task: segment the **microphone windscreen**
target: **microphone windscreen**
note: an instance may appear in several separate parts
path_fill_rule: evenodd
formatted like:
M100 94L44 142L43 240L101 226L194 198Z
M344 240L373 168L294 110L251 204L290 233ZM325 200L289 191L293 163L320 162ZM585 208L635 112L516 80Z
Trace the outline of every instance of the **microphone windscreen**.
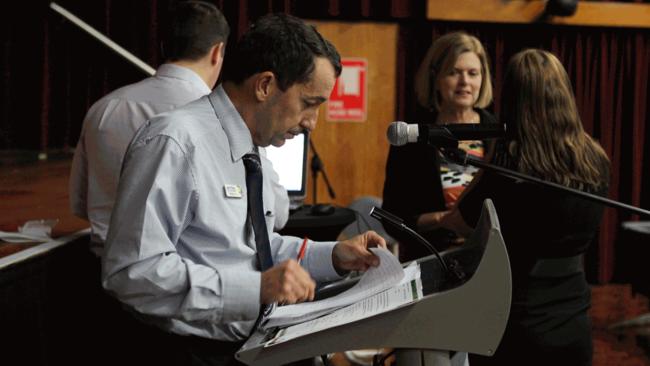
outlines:
M405 145L408 141L407 123L401 121L391 122L387 131L387 137L390 144L394 146L400 146Z

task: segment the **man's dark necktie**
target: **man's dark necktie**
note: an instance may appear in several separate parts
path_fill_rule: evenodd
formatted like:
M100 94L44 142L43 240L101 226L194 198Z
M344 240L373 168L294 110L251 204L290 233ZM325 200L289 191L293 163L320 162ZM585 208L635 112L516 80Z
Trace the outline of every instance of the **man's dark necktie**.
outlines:
M262 272L272 267L273 265L270 249L270 243L265 218L263 203L262 187L263 183L262 174L262 168L259 155L250 153L252 154L246 154L243 158L246 170L247 199L248 201L248 213L252 224L255 237L259 265Z
M270 244L265 219L262 190L263 182L262 168L259 156L253 153L244 155L243 159L246 170L247 200L248 202L248 214L253 227L255 238L259 266L262 273L273 266L270 250ZM260 313L251 332L255 332L263 318L263 315L272 309L272 305L263 305L260 309Z

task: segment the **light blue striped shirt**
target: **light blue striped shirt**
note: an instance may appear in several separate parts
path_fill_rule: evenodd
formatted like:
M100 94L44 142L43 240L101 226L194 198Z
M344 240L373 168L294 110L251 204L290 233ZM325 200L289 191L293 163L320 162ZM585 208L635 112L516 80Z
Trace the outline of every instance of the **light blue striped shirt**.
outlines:
M209 94L211 90L197 73L187 68L172 64L163 64L158 69L155 75L130 85L117 89L94 103L87 113L73 159L70 178L70 204L74 215L90 220L92 240L91 246L97 254L101 255L103 242L105 241L112 208L115 200L121 164L129 143L138 129L150 118L157 114L169 111Z
M91 248L96 254L101 255L116 195L121 165L128 146L136 132L147 120L160 113L167 112L209 94L211 90L197 73L187 68L173 64L164 64L159 67L154 76L116 90L95 102L86 115L78 144L75 151L71 169L69 188L71 208L74 214L89 221L91 226ZM273 188L275 192L276 219L274 226L279 229L287 223L289 200L285 188L280 184L276 172L267 168L263 174L272 175L274 179Z
M260 309L260 290L261 274L257 269L256 245L247 213L245 170L242 157L255 149L248 129L221 86L213 93L174 111L163 114L150 121L137 133L126 154L108 234L102 274L104 287L122 301L160 327L178 334L190 334L222 340L240 340L248 335ZM279 235L273 232L273 192L268 178L264 175L263 197L273 258L275 263L296 257L301 242L300 238ZM335 242L310 244L302 263L315 280L327 280L339 278L330 260ZM270 163L262 157L262 165Z

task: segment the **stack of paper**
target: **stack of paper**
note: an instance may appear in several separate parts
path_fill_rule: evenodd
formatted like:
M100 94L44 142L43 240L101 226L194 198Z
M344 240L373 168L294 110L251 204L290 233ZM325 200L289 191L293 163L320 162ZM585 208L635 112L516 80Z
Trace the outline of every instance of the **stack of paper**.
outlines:
M419 264L412 262L404 271L404 278L397 284L390 288L342 308L336 310L331 313L315 319L280 329L269 339L263 345L268 347L310 334L364 319L418 302L423 296Z
M332 297L318 301L275 307L262 323L263 328L267 328L291 325L313 319L332 312L335 310L362 300L392 287L401 281L404 276L404 270L396 257L386 249L382 248L370 248L380 259L380 265L377 267L372 267L365 272L356 285L342 293Z

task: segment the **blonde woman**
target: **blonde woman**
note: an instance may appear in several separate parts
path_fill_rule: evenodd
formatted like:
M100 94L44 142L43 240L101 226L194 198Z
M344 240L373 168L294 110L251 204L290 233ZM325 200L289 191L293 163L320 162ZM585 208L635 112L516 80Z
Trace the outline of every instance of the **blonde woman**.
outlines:
M590 365L592 356L591 327L587 312L590 305L590 293L581 264L581 256L597 233L603 210L601 205L567 194L560 193L535 185L517 181L485 171L464 194L452 211L441 220L440 225L466 235L476 223L483 200L490 197L494 202L511 263L513 282L513 296L509 322L501 344L492 358L470 357L471 366L514 364L539 365ZM609 160L601 147L583 129L568 76L558 59L551 53L536 48L517 53L509 62L504 78L501 119L507 123L509 136L496 147L493 162L513 170L565 186L601 195L607 193L609 176Z
M492 86L489 65L486 53L480 41L475 37L462 32L455 32L444 35L433 42L420 66L415 78L415 90L419 104L431 112L430 123L435 124L466 123L496 123L495 117L483 109L492 102ZM441 160L434 146L412 144L399 147L391 147L387 161L383 200L383 208L403 218L408 226L415 229L441 250L457 239L454 234L446 230L433 230L433 225L442 213L452 207L460 194L473 178L477 169L448 164ZM414 243L400 232L387 227L390 234L400 242L400 260L405 261L431 254L418 243ZM482 141L463 142L461 147L476 156L483 157L485 148ZM412 167L415 161L416 168Z

